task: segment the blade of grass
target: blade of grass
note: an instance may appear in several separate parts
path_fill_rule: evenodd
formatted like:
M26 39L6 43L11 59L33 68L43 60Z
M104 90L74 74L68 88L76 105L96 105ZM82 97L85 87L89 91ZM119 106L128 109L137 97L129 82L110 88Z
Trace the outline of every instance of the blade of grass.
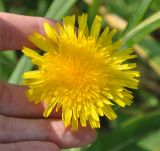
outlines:
M129 20L127 26L124 31L123 30L122 36L124 35L138 24L143 18L150 5L153 0L146 0L148 1L144 0L139 0L138 6L136 7L135 11L133 11Z
M154 14L142 22L128 33L123 37L123 40L126 45L126 46L130 47L134 45L134 44L139 42L140 41L146 36L150 33L154 31L155 30L160 27L160 11L158 11L158 12Z
M3 1L4 0L0 0L0 12L3 11L5 11L5 7Z
M141 47L145 54L146 55L143 55L142 59L146 61L146 63L150 65L155 72L160 76L160 55L156 55L160 53L160 44L154 39L150 36L148 36L140 42L139 43Z
M12 53L8 51L3 51L5 52L0 52L0 80L5 81L7 80L12 72L12 71L14 68L16 64L16 57L11 55L15 54L16 53Z
M45 16L50 18L59 19L71 8L76 1L77 0L67 0L69 1L63 0L54 0L50 7L49 8Z
M0 57L2 58L3 57L6 61L6 63L9 63L17 61L16 60L16 56L15 52L11 51L2 51L4 52L0 52ZM5 8L3 0L0 0L0 13L1 11L4 12L5 10Z
M0 53L0 80L6 81L11 73L12 73L12 71L14 67L14 64L15 66L17 60L16 55L14 51L3 51L1 52ZM0 12L5 12L5 8L4 1L2 0L0 0Z
M159 146L160 134L160 130L157 130L157 131L150 133L148 135L147 134L145 138L143 138L138 142L133 143L128 145L124 148L120 150L117 151L159 151Z
M44 16L44 15L46 11L48 6L47 5L47 1L42 0L38 0L37 13L38 16Z
M135 8L137 4L137 0L136 1L134 0L127 1L125 0L103 0L103 2L105 5L107 9L107 12L114 12L114 13L119 15L123 17L124 18L128 17L130 15L132 8Z
M0 66L1 70L0 75L0 80L2 80L2 76L4 80L7 80L9 76L12 72L16 64L17 60L17 58L15 52L9 51L2 51L4 52L0 52Z
M72 0L68 1L64 0L57 0L53 1L45 16L46 17L57 19L60 19L69 9L74 3L75 1L76 3L76 0ZM31 70L33 66L25 56L22 56L15 69L14 69L13 73L10 77L8 81L10 82L8 83L16 84L20 84L20 81L22 80L19 80L21 75L22 75L22 73L26 71Z
M100 5L100 1L98 0L93 0L91 5L89 5L88 10L88 23L90 27L91 25L91 24L93 21L94 17L98 14L98 10Z
M21 57L21 58L18 63L16 67L12 73L11 77L9 78L8 82L14 84L20 84L21 82L21 78L20 77L22 73L31 69L32 65L31 64L31 60L29 59L25 56Z
M15 52L11 51L3 51L5 52L0 52L0 57L2 58L3 56L6 61L7 64L8 60L10 64L10 60L12 63L12 61L16 61L16 57ZM5 10L5 8L3 0L0 0L0 12L4 12Z
M115 130L112 131L101 137L100 137L89 147L87 151L105 151L107 148L107 151L120 151L128 148L125 147L139 142L149 134L153 133L159 130L160 120L158 120L160 117L160 113L159 111L155 111L157 112L154 112L139 116L131 119L126 122L125 122L119 127ZM134 147L132 150L136 150ZM130 151L130 149L128 150Z
M57 12L54 18L56 19L59 19L63 17L65 13L66 14L68 12L71 7L72 6L73 6L76 1L77 0L70 0L68 1L64 0L64 1L63 5L58 9L62 11L58 11L58 14Z
M16 56L15 52L9 51L2 51L4 52L0 52L0 58L4 60L5 60L6 63L15 63L17 59Z

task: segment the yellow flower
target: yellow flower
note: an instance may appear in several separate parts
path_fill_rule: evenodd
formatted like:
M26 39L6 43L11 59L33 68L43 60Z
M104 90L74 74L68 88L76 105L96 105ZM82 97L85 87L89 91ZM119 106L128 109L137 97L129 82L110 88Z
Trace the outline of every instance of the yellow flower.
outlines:
M112 105L117 104L122 107L126 105L131 105L133 96L127 88L136 89L139 81L135 78L139 76L139 72L133 69L137 65L134 63L125 63L129 59L135 58L136 56L131 54L133 49L127 49L121 50L120 48L123 42L119 41L112 43L112 38L115 34L115 30L110 31L107 26L100 35L101 22L102 20L100 16L96 16L89 32L87 22L87 14L83 14L78 17L78 27L75 32L75 16L68 16L63 18L63 26L57 22L58 33L49 23L44 23L45 37L36 32L31 36L29 38L31 42L45 52L42 56L30 48L24 47L22 51L24 54L32 59L33 64L37 65L37 70L23 73L23 77L25 86L26 84L29 88L27 92L28 99L37 103L43 101L45 105L44 117L48 117L53 109L57 111L62 108L62 119L64 122L65 126L71 125L72 129L77 129L79 122L84 127L89 123L93 129L100 127L100 121L99 116L105 116L112 120L118 117L111 107Z

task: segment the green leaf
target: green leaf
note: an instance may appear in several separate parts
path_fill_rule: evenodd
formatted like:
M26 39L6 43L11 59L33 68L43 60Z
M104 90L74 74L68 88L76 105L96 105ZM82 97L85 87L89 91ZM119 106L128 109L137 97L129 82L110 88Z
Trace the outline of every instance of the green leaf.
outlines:
M42 0L38 0L37 13L38 16L44 16L44 15L46 11L48 6L47 5L47 1Z
M150 109L148 108L158 107L159 103L159 99L153 94L149 91L141 88L138 90L138 94L141 95L142 99L143 100L145 100L140 102L144 104L140 105L142 106L141 109L148 109L146 108Z
M68 0L70 1L62 0L54 0L52 3L45 16L46 17L57 19L60 19L69 9L76 1L77 0ZM33 66L29 59L24 56L22 56L13 73L9 79L9 82L13 84L19 84L21 82L20 78L23 72L31 70L33 67Z
M155 112L140 116L129 120L116 129L108 133L104 136L98 138L87 151L120 151L125 149L126 150L132 151L127 148L127 146L132 145L132 147L134 147L134 144L139 145L139 144L143 139L147 138L147 136L160 130L160 112L158 111L156 112ZM132 148L132 150L136 151L137 148Z
M54 0L47 12L45 16L50 18L59 19L64 16L64 15L73 5L76 1L77 0L67 0L69 1L65 0Z
M88 22L90 27L95 17L98 13L99 8L100 4L100 1L98 0L93 0L92 3L88 8Z
M159 11L142 22L128 33L123 37L123 40L126 45L126 46L130 47L134 44L139 42L140 41L147 35L155 30L160 27L160 11Z
M30 58L29 60L26 56L25 56L21 57L21 58L18 63L16 67L12 73L12 74L9 79L8 82L13 84L17 83L15 84L20 84L21 82L21 78L20 77L23 72L30 70L32 66L31 62Z
M128 22L128 24L123 33L122 32L122 36L124 35L139 23L143 18L150 5L153 0L139 0L139 3L137 3L138 5L135 10L136 11L133 11L130 18Z
M0 52L0 59L3 59L6 63L7 64L14 63L18 60L17 59L15 52L10 50L11 51L4 51Z
M117 14L125 19L129 18L129 14L130 15L132 11L131 10L137 6L137 0L103 0L103 4L104 2L107 9L107 12L115 12L113 13Z
M5 7L3 1L4 0L0 0L0 13L1 11L4 12L5 11Z
M1 64L1 60L0 62L0 81L7 81L9 76L12 72L11 68L8 66L4 64Z
M5 81L6 81L11 73L13 68L14 68L14 64L15 66L17 59L16 61L16 57L15 52L11 51L2 51L4 52L0 52L0 80ZM4 12L5 10L4 1L2 0L0 0L0 11Z
M160 147L159 148L160 136L160 128L159 130L152 132L147 135L138 141L138 142L127 145L125 148L120 150L121 151L159 151Z
M0 80L5 81L7 80L12 72L12 71L14 68L16 64L16 60L17 61L14 51L12 54L12 51L2 51L4 52L0 52Z
M156 55L159 54L160 50L160 45L155 39L150 36L147 36L146 38L139 42L140 45L143 51L144 52L136 52L140 54L142 53L144 55L141 55L141 60L142 58L145 62L146 63L150 65L150 66L156 74L160 76L160 55Z

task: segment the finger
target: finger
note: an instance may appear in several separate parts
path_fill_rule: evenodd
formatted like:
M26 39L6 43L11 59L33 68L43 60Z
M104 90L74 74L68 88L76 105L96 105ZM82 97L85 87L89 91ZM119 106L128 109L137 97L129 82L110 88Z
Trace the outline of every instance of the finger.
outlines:
M26 119L21 119L8 117L0 116L0 142L3 143L11 143L21 141L47 141L56 143L56 144L62 148L74 147L78 147L86 145L92 143L95 138L96 134L94 130L88 127L83 128L81 127L76 131L71 130L69 127L65 128L62 121L58 120L44 120L36 119L38 120Z
M22 49L23 46L34 47L28 40L28 36L32 34L32 33L36 31L42 34L44 33L43 26L43 25L45 21L50 22L54 27L56 21L50 20L46 18L38 17L32 17L19 15L6 13L0 13L0 50L4 50L13 49L17 50Z
M6 144L0 144L0 151L60 151L60 149L56 144L48 142L32 141L27 141L23 142L14 143Z
M25 95L26 89L26 87L15 85L8 84L4 83L0 83L0 114L6 115L9 116L17 117L30 118L41 118L43 115L44 109L44 105L41 103L35 105L34 103L28 101ZM50 117L60 118L61 117L61 113L60 112L58 113L53 110L52 115L51 113Z

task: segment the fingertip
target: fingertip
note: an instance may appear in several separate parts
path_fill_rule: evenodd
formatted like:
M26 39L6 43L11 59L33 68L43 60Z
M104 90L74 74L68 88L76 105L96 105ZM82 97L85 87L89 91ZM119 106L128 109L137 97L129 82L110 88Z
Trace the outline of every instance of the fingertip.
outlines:
M85 146L90 144L93 143L97 136L96 131L96 130L88 126L89 127L80 127L79 130L75 131L73 131L73 134L76 139L79 140L78 144L77 145L81 146Z
M56 144L57 144L62 148L67 148L80 147L85 146L91 144L95 140L96 136L96 130L91 128L92 127L79 127L78 130L72 130L72 128L70 127L65 127L62 121L56 121L51 122L52 131L56 132L56 136L57 140L55 139L53 140L56 140ZM53 136L51 133L50 137L52 138Z
M38 17L19 15L18 14L4 13L0 12L0 50L20 50L24 46L32 48L36 48L28 39L29 35L31 35L35 32L37 32L41 34L44 34L44 30L43 26L44 22L48 22L54 26L56 30L56 20L49 19L42 17ZM16 37L15 35L16 32Z

